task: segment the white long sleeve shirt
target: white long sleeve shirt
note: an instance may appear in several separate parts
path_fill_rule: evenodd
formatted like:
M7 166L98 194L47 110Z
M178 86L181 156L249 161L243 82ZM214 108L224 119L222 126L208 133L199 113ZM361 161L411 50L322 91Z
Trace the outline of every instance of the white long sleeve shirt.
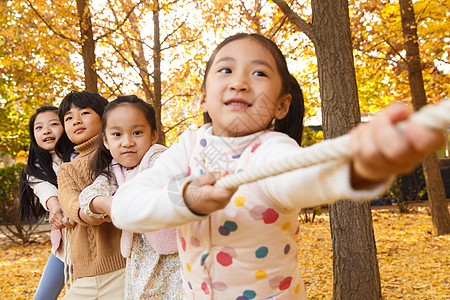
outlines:
M332 203L340 199L369 200L384 192L389 182L382 183L368 190L353 190L350 181L350 164L346 162L331 162L290 172L253 183L240 186L226 207L207 216L194 215L186 206L182 196L184 185L195 177L211 172L221 172L227 170L232 173L237 172L282 159L289 159L290 155L304 151L295 141L283 134L268 131L237 138L226 138L212 135L211 125L206 125L196 131L187 131L180 136L180 140L162 155L152 169L143 172L119 188L112 203L112 220L117 227L132 231L143 232L178 226L178 245L182 268L185 299L235 299L239 297L262 299L273 297L277 299L306 299L304 286L297 266L296 239L298 232L298 212L300 208Z
M44 209L48 211L47 202L49 198L54 196L57 197L58 195L58 191L57 187L50 183L46 181L37 178L33 176L28 176L29 185L33 191L35 195L39 200ZM64 162L56 155L55 151L51 151L52 159L52 167L56 175L58 173L60 165Z

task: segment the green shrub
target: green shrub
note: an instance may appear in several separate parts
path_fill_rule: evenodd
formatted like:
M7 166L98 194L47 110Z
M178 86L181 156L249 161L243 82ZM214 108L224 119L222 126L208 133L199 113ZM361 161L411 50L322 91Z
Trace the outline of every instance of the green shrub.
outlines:
M21 163L19 163L8 167L0 168L0 226L0 231L9 239L14 242L29 243L31 235L37 227L37 224L25 224L18 219L17 216L18 200L20 195L19 180L21 171L25 165Z

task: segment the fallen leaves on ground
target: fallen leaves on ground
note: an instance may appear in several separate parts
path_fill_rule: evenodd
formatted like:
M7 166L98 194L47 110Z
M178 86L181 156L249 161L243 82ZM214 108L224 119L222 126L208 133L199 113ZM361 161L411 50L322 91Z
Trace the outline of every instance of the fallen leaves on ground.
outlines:
M376 241L383 299L450 299L450 235L435 237L432 233L432 221L427 209L419 208L414 214L402 214L388 210L372 211L373 223ZM332 299L333 276L332 271L332 248L328 214L321 214L314 223L301 224L298 243L299 249L299 264L306 287L308 299Z
M450 235L437 237L432 235L432 221L426 210L417 211L413 214L402 214L386 211L372 211L378 253L383 299L450 299ZM328 214L321 214L314 223L300 224L299 244L299 263L306 286L309 299L332 299L332 249L329 225ZM0 294L2 299L31 299L37 286L43 269L50 253L50 244L48 240L22 246L9 244L0 246Z

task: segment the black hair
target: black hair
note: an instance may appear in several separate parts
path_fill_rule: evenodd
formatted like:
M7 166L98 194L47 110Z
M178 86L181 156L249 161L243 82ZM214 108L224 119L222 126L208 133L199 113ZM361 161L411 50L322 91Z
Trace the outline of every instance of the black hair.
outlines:
M49 182L51 184L57 187L57 177L52 166L52 158L50 152L42 148L37 144L34 132L34 124L37 117L42 112L53 111L57 114L57 108L53 106L42 106L31 116L28 124L30 143L27 165L22 170L20 177L20 198L18 216L20 220L29 220L34 217L34 218L39 219L45 215L46 211L42 206L29 185L29 176L32 176L38 179Z
M90 108L96 112L99 116L101 118L103 114L103 110L108 103L108 101L98 93L95 93L87 91L72 91L65 96L58 109L58 115L61 122L64 127L64 115L71 109L72 105L81 109ZM57 142L55 150L57 154L63 158L64 162L70 161L70 156L72 152L67 150L77 145L70 141L66 134Z
M156 114L153 106L134 95L128 95L124 96L119 96L105 107L102 118L102 135L104 138L107 125L108 114L118 107L127 104L131 104L144 113L145 117L149 124L153 132L157 130L156 123ZM109 150L104 146L103 139L99 139L99 144L93 158L90 171L92 179L94 179L100 175L105 175L110 181L112 176L110 165L112 160L113 159Z
M290 93L292 97L288 113L283 119L276 119L274 123L274 130L286 134L297 142L300 147L301 143L303 130L303 120L305 111L303 94L299 84L295 77L291 75L289 80L290 84Z
M275 61L278 72L281 78L282 86L282 91L280 96L287 94L291 94L292 97L288 113L282 120L275 120L274 129L276 131L284 133L295 139L300 146L302 136L304 111L304 101L301 89L296 79L289 72L286 61L284 56L276 44L271 40L259 34L238 33L225 39L217 46L206 65L202 87L201 86L202 92L205 92L206 82L209 70L218 52L226 45L234 41L242 39L252 39L271 53ZM203 116L205 124L211 122L210 116L205 112Z

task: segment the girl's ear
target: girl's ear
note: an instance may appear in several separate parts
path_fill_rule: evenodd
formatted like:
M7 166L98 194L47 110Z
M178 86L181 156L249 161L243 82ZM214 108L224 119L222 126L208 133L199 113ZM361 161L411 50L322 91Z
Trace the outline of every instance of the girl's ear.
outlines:
M203 112L207 112L206 96L205 92L204 94L203 92L200 99L200 108L201 108Z
M151 145L153 145L157 143L159 135L159 133L157 129L156 129L152 131L151 140Z
M103 143L106 149L109 150L110 150L109 144L104 134L102 134Z
M275 118L279 120L283 119L287 114L289 111L290 104L292 99L292 95L290 93L285 95L284 95L280 98L280 102L275 112Z

